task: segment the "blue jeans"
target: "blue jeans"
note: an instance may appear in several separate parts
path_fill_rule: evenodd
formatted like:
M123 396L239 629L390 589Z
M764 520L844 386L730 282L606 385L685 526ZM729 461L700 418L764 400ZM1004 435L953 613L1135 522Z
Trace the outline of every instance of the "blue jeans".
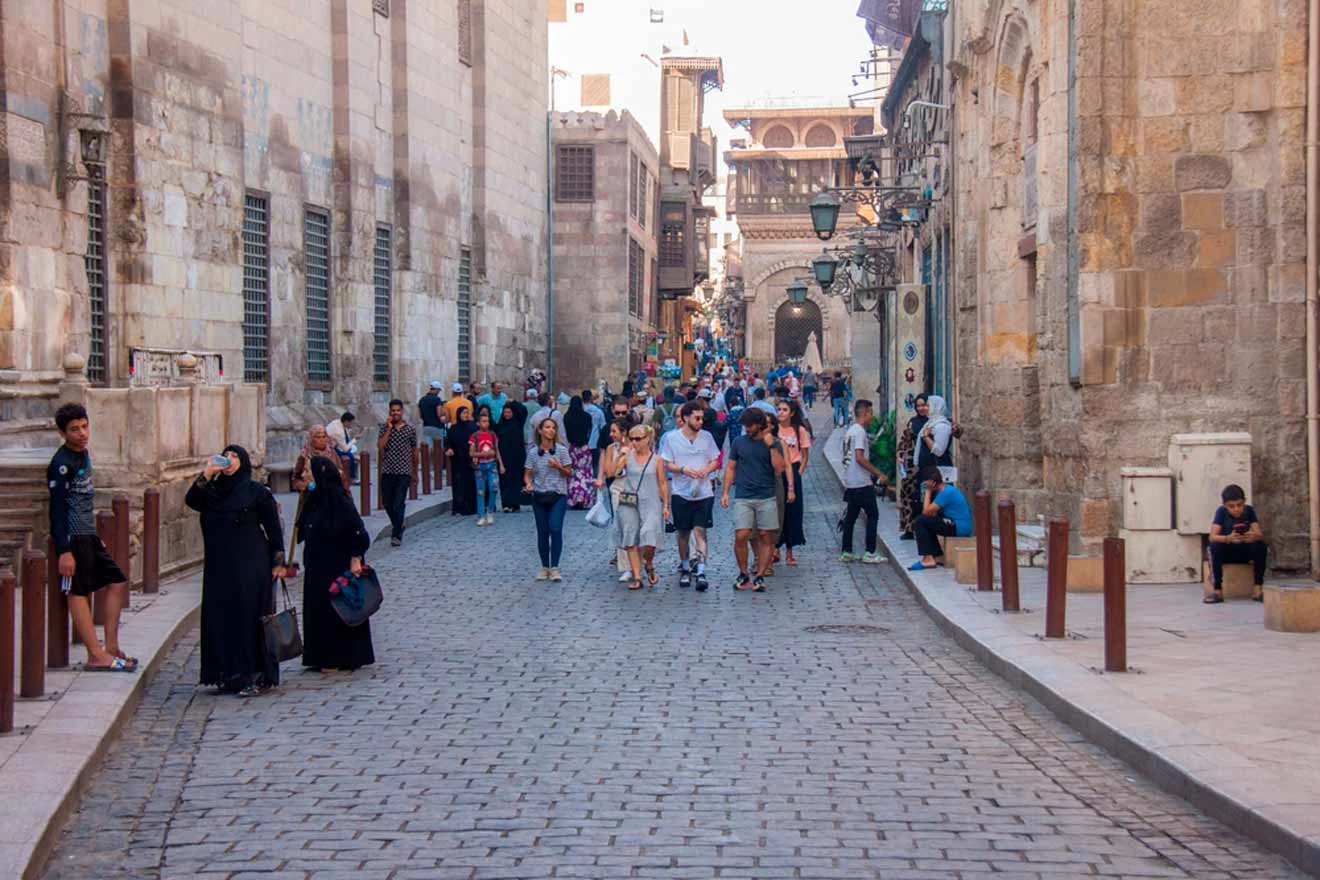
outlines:
M493 461L478 463L475 476L477 499L477 514L479 518L486 516L488 505L487 500L488 492L490 497L489 509L493 513L494 509L499 506L500 496L500 483L497 463Z
M816 398L817 388L814 386L804 386L803 391L803 398L805 405L808 409L814 407Z
M567 495L560 495L552 505L532 504L536 524L538 550L542 567L549 568L558 568L563 546L563 526L567 508Z
M847 409L847 402L846 398L838 397L840 398L832 398L834 425L839 427L846 425L848 420Z
M335 450L341 462L345 464L349 471L350 479L357 482L359 476L359 468L357 458L355 453Z

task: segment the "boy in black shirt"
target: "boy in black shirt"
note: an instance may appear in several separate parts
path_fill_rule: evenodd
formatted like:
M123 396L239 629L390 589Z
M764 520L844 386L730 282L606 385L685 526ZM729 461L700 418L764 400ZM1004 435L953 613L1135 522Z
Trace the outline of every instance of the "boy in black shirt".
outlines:
M63 588L67 583L68 606L75 631L87 650L86 671L135 672L139 661L121 652L118 641L119 619L128 589L127 578L96 534L93 506L94 496L91 460L87 450L90 435L87 411L82 405L70 403L59 408L54 419L64 442L54 455L48 468L47 478L50 495L50 533L58 559L58 568ZM90 596L103 588L105 647L98 641L94 625Z
M1256 601L1263 601L1263 585L1266 567L1267 547L1259 520L1253 508L1245 503L1245 493L1239 485L1231 484L1221 492L1222 504L1215 513L1210 532L1209 546L1212 574L1212 592L1204 597L1204 604L1222 603L1223 564L1249 563L1253 564L1255 589L1252 598Z

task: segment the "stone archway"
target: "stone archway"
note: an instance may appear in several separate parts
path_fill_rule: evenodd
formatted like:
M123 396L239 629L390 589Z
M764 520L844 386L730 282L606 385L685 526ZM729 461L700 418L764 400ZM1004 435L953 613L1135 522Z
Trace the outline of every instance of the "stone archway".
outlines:
M824 347L824 327L821 307L814 301L810 299L799 305L787 300L776 309L774 321L774 362L783 363L786 359L800 357L805 354L809 336L814 333L822 348L821 356L825 358Z

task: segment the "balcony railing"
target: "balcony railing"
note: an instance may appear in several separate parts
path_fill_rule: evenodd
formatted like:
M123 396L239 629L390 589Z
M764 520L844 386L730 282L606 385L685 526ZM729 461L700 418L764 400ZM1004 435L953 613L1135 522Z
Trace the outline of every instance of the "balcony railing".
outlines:
M752 194L738 192L736 202L737 213L742 215L789 214L809 214L810 201L815 197L816 193L774 193L766 194L758 193Z

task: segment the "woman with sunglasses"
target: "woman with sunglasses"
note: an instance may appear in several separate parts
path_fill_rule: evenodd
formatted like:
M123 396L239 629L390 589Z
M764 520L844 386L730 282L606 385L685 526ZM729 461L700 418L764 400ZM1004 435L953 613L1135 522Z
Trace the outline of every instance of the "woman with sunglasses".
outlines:
M653 586L659 582L654 566L654 555L664 536L664 521L670 517L669 487L662 463L658 461L651 444L655 431L648 425L637 425L630 428L627 435L628 451L611 463L618 493L615 518L619 547L627 551L631 570L630 590L637 590L642 588L641 568L645 566L648 582Z
M535 580L558 582L562 580L559 567L563 544L563 525L566 511L569 480L573 473L569 449L560 439L558 425L555 419L546 416L537 425L534 441L528 451L524 474L524 490L531 497L537 530L538 548L542 567Z

